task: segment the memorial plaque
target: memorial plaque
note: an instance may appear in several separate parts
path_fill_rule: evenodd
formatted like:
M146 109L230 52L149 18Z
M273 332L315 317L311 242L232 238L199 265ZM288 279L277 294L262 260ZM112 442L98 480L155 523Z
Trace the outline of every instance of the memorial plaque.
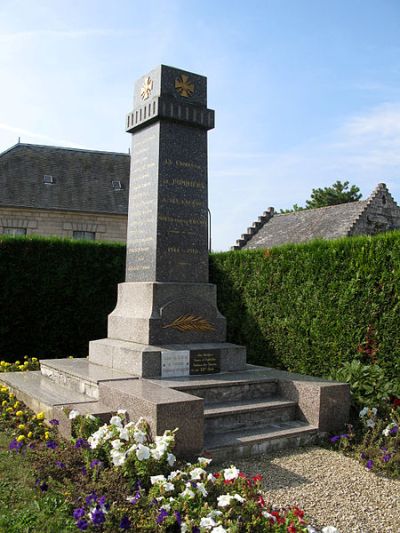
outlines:
M190 350L190 375L209 374L216 373L220 372L220 349L211 349L207 350L205 349L203 350Z
M189 376L189 350L182 350L174 351L171 350L167 351L161 351L161 377L163 378L185 376Z

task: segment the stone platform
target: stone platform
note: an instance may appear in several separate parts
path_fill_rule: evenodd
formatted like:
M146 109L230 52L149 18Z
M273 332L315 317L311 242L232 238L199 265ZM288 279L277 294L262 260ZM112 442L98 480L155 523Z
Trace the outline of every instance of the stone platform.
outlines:
M183 457L191 457L198 453L207 453L217 460L256 454L277 449L311 443L321 434L342 429L348 418L350 392L348 385L276 370L271 368L247 365L246 370L239 372L223 372L211 375L182 377L167 379L147 379L120 371L112 371L107 367L93 363L86 359L42 360L40 372L5 373L0 376L1 381L12 389L16 396L35 411L44 411L47 418L59 418L61 432L68 437L70 433L70 422L67 415L68 410L77 409L81 414L92 413L106 420L118 409L126 409L132 421L143 415L149 422L153 434L160 434L166 429L178 427L176 452Z

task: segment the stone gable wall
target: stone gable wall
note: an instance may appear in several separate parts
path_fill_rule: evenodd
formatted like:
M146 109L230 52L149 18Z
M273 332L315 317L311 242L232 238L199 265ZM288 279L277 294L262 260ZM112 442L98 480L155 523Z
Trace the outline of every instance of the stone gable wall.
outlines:
M349 235L374 235L379 233L396 229L400 229L400 208L396 203L386 187L381 183L370 196L366 207L358 219L354 222L353 226L349 232Z
M84 231L95 232L95 240L102 240L120 242L126 242L127 226L127 215L111 215L51 210L5 207L0 207L0 234L4 232L4 227L19 228L26 228L27 235L53 236L64 238L72 238L74 231Z

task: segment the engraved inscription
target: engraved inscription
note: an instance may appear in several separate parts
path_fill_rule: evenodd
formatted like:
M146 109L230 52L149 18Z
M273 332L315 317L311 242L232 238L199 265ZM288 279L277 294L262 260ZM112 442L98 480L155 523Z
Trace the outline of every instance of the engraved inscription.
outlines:
M190 355L190 375L209 374L216 373L220 372L220 350L216 349L211 349L209 350L191 350Z
M161 351L161 378L174 377L185 376L189 375L189 371L190 363L189 365L190 354L190 350L181 350L177 351Z

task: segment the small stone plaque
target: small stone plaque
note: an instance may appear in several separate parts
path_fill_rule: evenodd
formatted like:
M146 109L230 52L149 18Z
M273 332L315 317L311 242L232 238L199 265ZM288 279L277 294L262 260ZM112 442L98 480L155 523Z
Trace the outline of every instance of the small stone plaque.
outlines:
M180 350L178 351L161 351L161 377L164 378L172 377L189 376L189 368L190 350Z
M208 350L204 349L205 350L190 350L190 375L209 374L216 373L220 372L220 349L212 349Z

